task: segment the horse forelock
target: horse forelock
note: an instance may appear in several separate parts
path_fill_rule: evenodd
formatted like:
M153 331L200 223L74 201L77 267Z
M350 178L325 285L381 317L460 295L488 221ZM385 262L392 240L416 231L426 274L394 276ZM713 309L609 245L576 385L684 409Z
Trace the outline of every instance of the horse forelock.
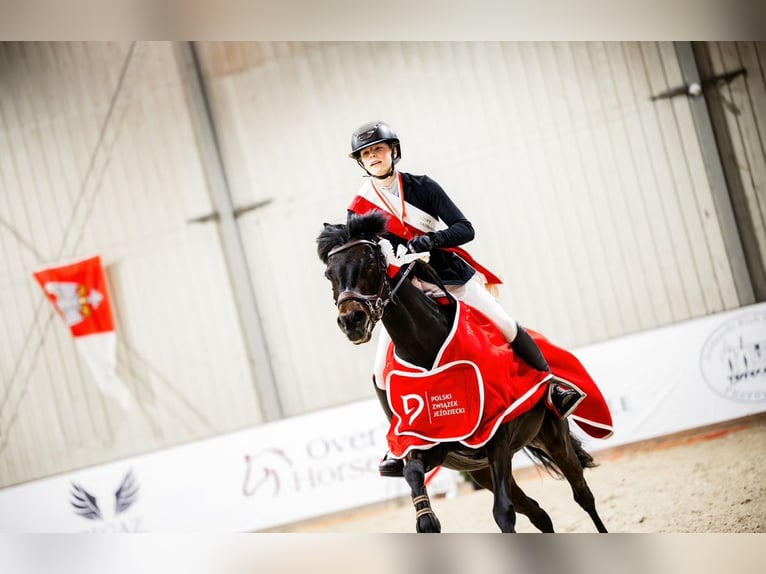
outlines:
M350 214L348 220L349 237L356 239L367 239L374 240L386 230L388 219L388 215L381 211L376 210L363 215Z
M349 214L347 225L324 223L324 228L317 238L317 251L321 260L326 264L329 252L335 247L339 246L353 239L366 239L375 241L386 229L388 217L383 211L374 211L363 215Z
M347 227L342 224L332 224L324 223L324 228L317 238L317 252L321 260L326 264L329 252L335 247L343 244L350 240Z

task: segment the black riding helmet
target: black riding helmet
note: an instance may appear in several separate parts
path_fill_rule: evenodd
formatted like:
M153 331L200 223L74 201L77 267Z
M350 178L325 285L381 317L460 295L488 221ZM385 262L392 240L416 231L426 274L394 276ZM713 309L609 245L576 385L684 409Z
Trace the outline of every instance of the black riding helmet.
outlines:
M393 171L393 166L401 159L401 150L400 141L396 133L387 123L380 121L373 121L363 125L353 132L351 140L351 152L348 157L356 160L359 165L364 169L363 163L360 158L360 153L363 149L380 142L390 142L395 153L393 158L391 172L380 179L384 179L390 175Z

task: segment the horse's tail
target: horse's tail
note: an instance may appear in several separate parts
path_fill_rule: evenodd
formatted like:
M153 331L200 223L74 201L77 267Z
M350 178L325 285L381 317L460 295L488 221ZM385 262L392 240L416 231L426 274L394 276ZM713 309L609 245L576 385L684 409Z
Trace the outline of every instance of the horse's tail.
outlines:
M583 469L590 468L594 468L598 465L593 458L585 449L582 445L581 441L570 433L569 435L570 441L580 463Z
M523 449L533 462L540 465L551 475L560 479L565 478L546 451L539 448L531 446L525 446Z
M524 450L533 462L540 464L549 474L559 479L565 478L564 476L554 461L547 452L537 447L531 446L525 446ZM584 469L598 466L591 455L584 449L580 440L570 433L567 433L572 447L582 468Z

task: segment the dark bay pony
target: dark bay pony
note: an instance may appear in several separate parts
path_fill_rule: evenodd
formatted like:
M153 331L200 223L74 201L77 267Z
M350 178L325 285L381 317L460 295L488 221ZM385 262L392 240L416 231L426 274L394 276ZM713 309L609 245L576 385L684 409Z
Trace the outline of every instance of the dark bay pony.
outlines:
M597 512L593 495L584 478L583 469L595 466L592 458L570 432L567 420L559 420L545 405L542 398L535 406L518 417L501 425L491 440L481 448L471 449L459 443L442 443L425 450L410 450L405 459L404 477L410 487L416 514L416 531L421 532L440 532L441 526L431 506L425 484L425 473L439 465L468 472L476 482L494 494L493 517L502 532L515 532L516 512L524 514L536 528L543 532L553 532L553 525L547 512L521 490L512 475L512 456L516 452L524 448L535 461L570 483L575 500L590 516L599 532L607 531ZM337 323L352 343L359 344L370 341L375 324L381 320L393 340L397 354L403 360L426 369L431 367L452 326L457 304L438 305L408 280L400 280L404 269L393 279L388 278L386 262L377 242L386 227L387 216L379 211L363 216L351 215L346 225L326 225L316 240L319 258L326 264L325 276L332 283L333 297L338 309Z

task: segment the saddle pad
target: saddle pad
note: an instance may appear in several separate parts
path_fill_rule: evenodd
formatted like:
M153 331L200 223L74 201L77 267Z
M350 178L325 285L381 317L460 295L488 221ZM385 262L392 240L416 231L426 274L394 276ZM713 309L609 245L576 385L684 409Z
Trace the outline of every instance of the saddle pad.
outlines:
M397 357L393 344L389 348L384 374L389 402L393 415L387 438L392 456L403 457L410 449L428 449L441 442L459 442L471 448L477 448L489 441L501 424L527 411L542 398L549 375L533 369L516 356L492 321L474 308L459 302L453 327L438 354L434 365L429 369L420 368ZM431 401L434 396L445 399ZM447 412L434 417L435 412ZM421 413L415 413L422 404Z
M457 361L428 372L391 371L388 378L389 392L389 405L396 416L393 422L395 434L419 437L428 441L458 441L469 437L478 427L483 411L484 396L481 375L477 366L469 361Z
M389 347L384 373L389 402L393 415L387 438L391 455L401 458L411 449L428 449L441 442L459 442L471 448L478 448L490 440L500 425L527 411L538 402L546 391L549 375L536 371L516 356L492 321L475 309L459 301L455 322L431 369L423 369L399 359L393 344ZM570 352L553 344L540 333L527 329L539 346L555 376L580 388L588 395L569 419L593 438L608 438L613 432L610 409L598 387L580 361ZM434 395L445 399L432 401ZM435 411L447 411L434 417Z

